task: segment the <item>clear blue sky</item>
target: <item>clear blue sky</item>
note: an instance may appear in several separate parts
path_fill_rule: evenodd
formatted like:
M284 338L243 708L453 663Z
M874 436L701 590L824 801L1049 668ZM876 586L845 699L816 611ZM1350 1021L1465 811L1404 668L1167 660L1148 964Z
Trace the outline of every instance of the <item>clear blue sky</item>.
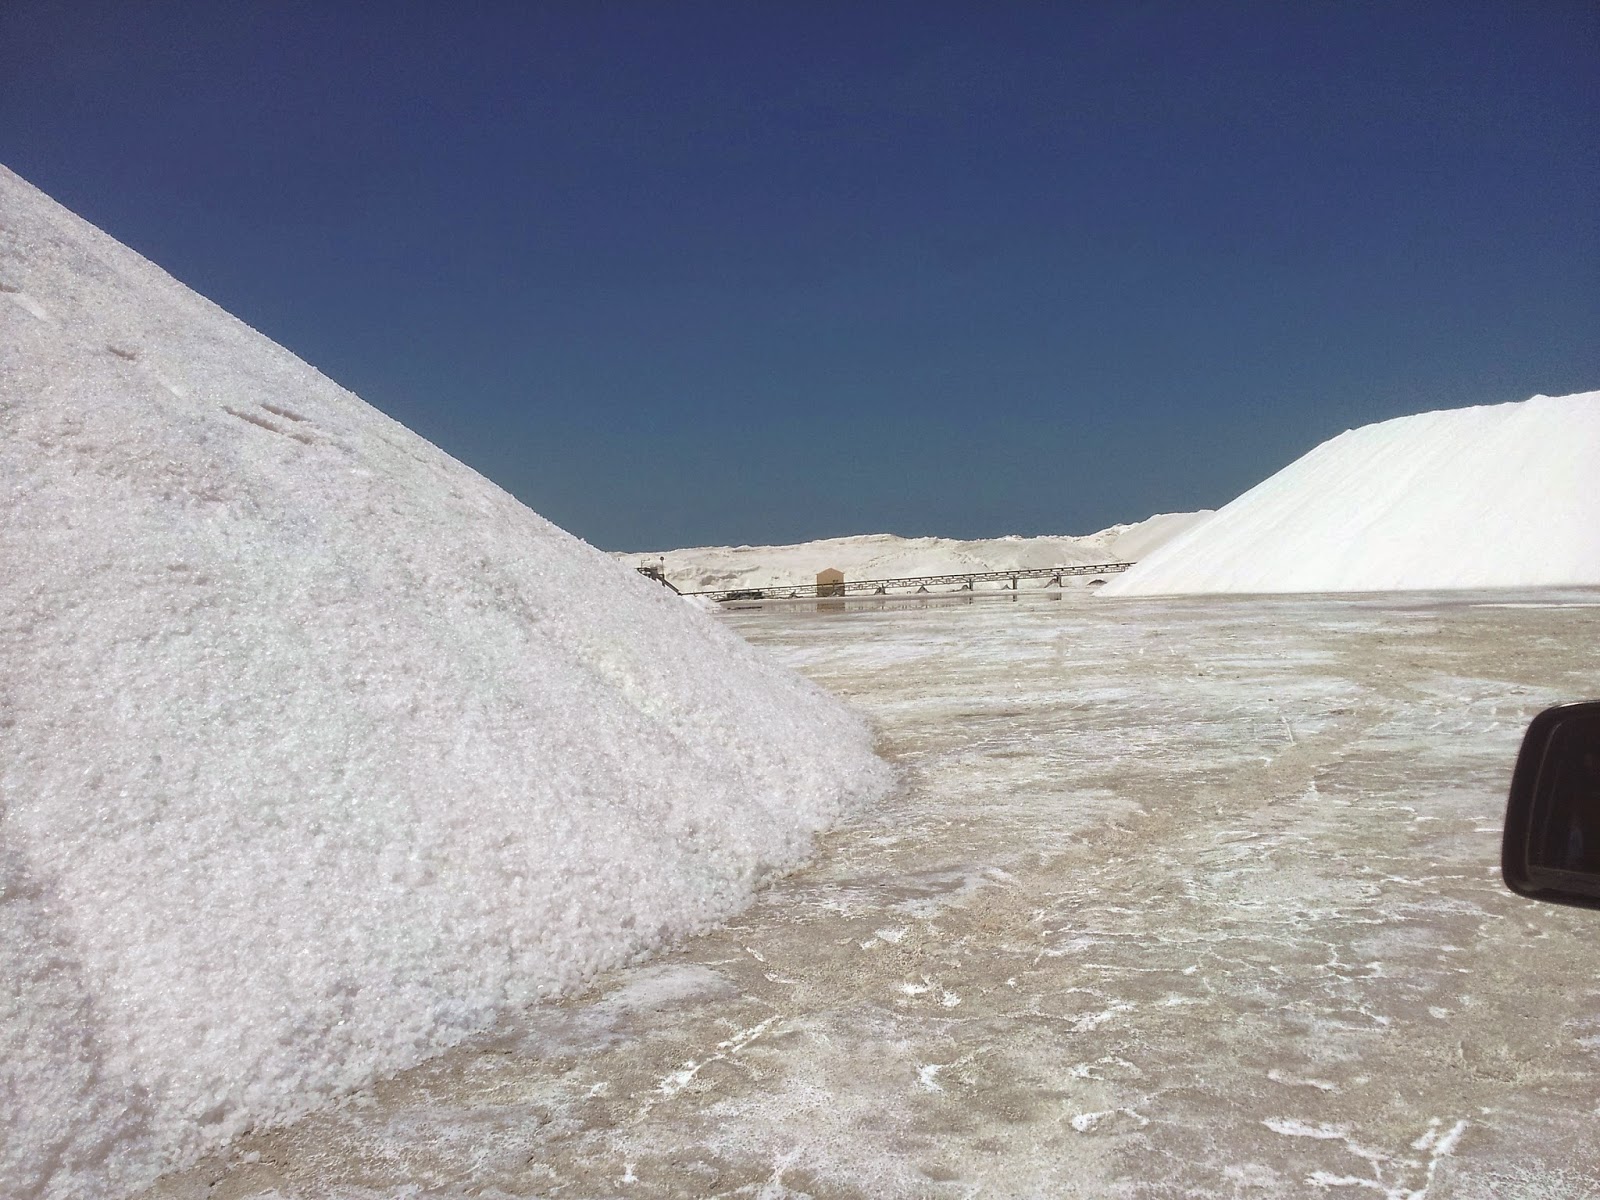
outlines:
M1490 3L853 3L801 2L300 3L0 1L0 161L571 531L611 550L882 532L960 536L1082 532L1159 512L1220 505L1340 429L1407 412L1600 388L1600 7L1587 0Z

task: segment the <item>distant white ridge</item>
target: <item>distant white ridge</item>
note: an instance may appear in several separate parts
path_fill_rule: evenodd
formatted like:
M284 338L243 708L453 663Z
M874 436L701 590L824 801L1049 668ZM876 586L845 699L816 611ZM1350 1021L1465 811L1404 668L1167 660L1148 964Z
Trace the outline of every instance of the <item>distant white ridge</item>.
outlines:
M1536 396L1524 402L1422 413L1365 426L1329 440L1218 511L1209 521L1174 539L1103 588L1100 595L1339 592L1600 585L1600 391L1559 397Z
M279 1122L447 1047L512 1008L577 986L594 973L739 910L765 875L799 863L818 829L887 785L861 720L661 587L574 538L0 168L0 1197L121 1197L252 1127Z
M625 562L636 564L664 560L666 576L683 591L753 588L812 582L817 572L830 566L842 570L849 580L899 578L1139 560L1157 546L1210 516L1209 512L1156 515L1135 524L1119 524L1093 534L1078 536L1005 537L965 541L932 537L907 538L889 534L872 534L826 539L790 545L701 547L616 555Z

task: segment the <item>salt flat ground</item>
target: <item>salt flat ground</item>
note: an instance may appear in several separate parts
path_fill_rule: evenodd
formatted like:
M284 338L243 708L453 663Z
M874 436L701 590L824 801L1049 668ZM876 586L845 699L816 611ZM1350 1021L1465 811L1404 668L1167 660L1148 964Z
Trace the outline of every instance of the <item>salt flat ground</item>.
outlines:
M828 836L811 867L775 883L745 915L651 963L603 977L587 995L546 1007L288 1129L259 1134L151 1191L158 1197L625 1196L1535 1197L1554 1200L1600 1194L1600 912L1531 904L1504 891L1496 870L1505 788L1524 722L1546 703L1600 695L1600 592L1531 595L1118 601L1086 595L737 612L723 619L870 715L905 782L887 804Z

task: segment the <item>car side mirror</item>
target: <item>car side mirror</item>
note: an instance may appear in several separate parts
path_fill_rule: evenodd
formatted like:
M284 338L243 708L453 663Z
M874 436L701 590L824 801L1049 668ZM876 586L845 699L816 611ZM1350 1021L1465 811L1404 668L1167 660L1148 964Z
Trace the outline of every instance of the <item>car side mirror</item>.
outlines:
M1600 908L1600 701L1551 707L1534 718L1526 732L1514 770L1506 816L1502 852L1502 873L1507 886L1519 894L1548 902Z

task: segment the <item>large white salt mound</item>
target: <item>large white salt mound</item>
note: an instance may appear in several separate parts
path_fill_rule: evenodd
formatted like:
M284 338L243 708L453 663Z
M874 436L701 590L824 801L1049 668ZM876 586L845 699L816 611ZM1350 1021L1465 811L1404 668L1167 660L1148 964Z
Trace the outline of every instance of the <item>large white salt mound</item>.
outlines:
M1600 391L1561 397L1536 396L1524 402L1422 413L1366 426L1332 438L1218 511L1211 519L1174 539L1103 588L1100 595L1333 592L1600 585Z
M862 721L659 586L572 537L0 168L0 1040L0 1194L10 1199L123 1195L252 1126L278 1121L437 1051L519 1006L739 909L765 874L798 863L820 827L887 784Z
M1211 514L1205 513L1160 514L1135 524L1120 524L1093 534L960 540L931 537L907 538L889 534L856 535L789 545L704 547L616 555L627 563L663 563L667 578L685 592L810 583L822 568L837 568L850 580L884 579L1132 561Z

